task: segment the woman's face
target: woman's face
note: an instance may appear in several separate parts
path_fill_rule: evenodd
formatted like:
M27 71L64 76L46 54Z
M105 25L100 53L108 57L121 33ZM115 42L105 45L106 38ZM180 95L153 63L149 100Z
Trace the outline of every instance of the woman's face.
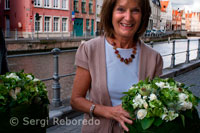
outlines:
M112 22L114 29L114 33L115 37L132 38L135 34L139 27L141 22L141 19L142 15L141 10L137 1L138 0L117 0L117 2L113 10L112 18Z

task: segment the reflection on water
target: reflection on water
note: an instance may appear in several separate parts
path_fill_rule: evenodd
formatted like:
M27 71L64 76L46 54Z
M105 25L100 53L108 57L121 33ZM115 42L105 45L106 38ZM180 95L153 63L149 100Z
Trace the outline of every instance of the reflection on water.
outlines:
M8 58L9 67L10 71L19 71L23 69L26 73L30 73L34 74L37 78L42 79L44 79L49 78L53 76L54 68L53 55L41 55L39 56L32 56L22 57L12 58ZM66 53L61 53L59 56L59 75L63 75L68 74L75 72L74 59L75 61L75 52L70 52ZM69 77L62 78L60 79L61 89L61 99L65 102L70 98L74 75ZM160 53L161 53L161 55L171 54L172 50L172 43L163 42L161 43L157 43L154 45L154 49ZM176 42L176 52L179 52L186 51L187 47L187 42ZM174 64L177 64L185 62L186 58L186 53L176 54L176 63ZM48 81L45 81L46 87L47 85L48 95L51 101L53 95L52 92L52 80ZM164 64L164 68L169 67L171 63L171 56L165 56L164 58L163 56ZM190 50L199 48L198 47L198 42L196 41L191 41L190 44ZM197 55L197 50L190 52L190 60L195 59Z

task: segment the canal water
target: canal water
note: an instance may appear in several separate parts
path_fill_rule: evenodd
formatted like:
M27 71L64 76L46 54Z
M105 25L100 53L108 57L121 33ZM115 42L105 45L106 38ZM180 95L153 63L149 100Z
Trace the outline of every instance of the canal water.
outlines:
M49 54L51 55L41 55L29 56L12 58L8 58L8 62L10 71L18 71L23 70L27 73L31 73L35 75L35 77L39 78L40 79L45 79L53 77L54 69L53 55ZM61 53L59 56L59 75L61 75L70 74L75 72L76 68L74 64L75 56L75 52L64 52L66 53ZM64 104L68 105L71 94L73 83L74 76L70 76L68 77L64 77L60 79L61 91L60 89L61 95L61 99ZM164 56L172 53L172 42L168 43L169 42L162 42L160 43L155 43L153 47L156 51L158 51L161 55L165 55L163 56L164 64L164 68L169 67L171 62L171 55L169 56ZM197 41L190 41L190 50L195 50L191 52L190 53L190 60L196 59L197 55L198 42L197 39L199 38L191 38L189 39L194 39ZM176 43L175 48L176 48L175 52L182 52L187 50L187 40L182 39L184 40L178 40ZM50 80L48 81L44 81L47 87L49 99L51 100L53 96L52 92L52 86L53 82L54 81ZM185 62L186 58L186 53L176 54L176 60L175 64L179 64Z

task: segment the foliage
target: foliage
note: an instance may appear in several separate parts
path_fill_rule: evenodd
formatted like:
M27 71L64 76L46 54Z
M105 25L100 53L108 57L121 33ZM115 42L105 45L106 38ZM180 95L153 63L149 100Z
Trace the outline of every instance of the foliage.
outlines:
M31 74L25 73L22 71L18 72L11 72L7 73L4 75L0 75L0 112L5 112L9 109L15 107L19 105L28 104L28 105L33 104L41 104L39 105L49 104L46 87L44 83Z
M122 99L122 107L130 113L130 115L133 119L136 118L133 123L133 125L128 125L130 132L138 133L136 132L173 132L172 130L173 128L174 132L180 131L184 132L188 129L192 130L192 125L195 131L200 131L200 129L195 128L200 126L200 122L198 114L195 108L199 102L199 98L193 95L184 84L178 82L171 78L163 79L157 77L152 80L147 79L143 81L139 81L139 83L134 85L130 88L128 92L124 92L125 96Z

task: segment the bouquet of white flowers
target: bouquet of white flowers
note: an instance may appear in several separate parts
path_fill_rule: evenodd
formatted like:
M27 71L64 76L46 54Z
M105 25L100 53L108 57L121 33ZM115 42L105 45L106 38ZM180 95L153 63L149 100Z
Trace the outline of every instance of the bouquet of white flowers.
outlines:
M129 112L132 118L136 118L131 126L127 124L128 128L129 126L129 131L133 133L144 132L163 133L168 132L172 133L182 132L180 133L187 132L200 132L200 122L198 114L195 106L198 106L199 98L193 95L184 84L175 81L174 79L170 78L166 79L156 78L152 80L147 79L144 81L139 81L139 83L134 85L130 88L128 92L124 92L125 96L122 99L122 107Z
M43 119L48 120L48 107L49 101L48 99L46 87L44 83L31 74L25 73L22 71L18 72L9 72L4 75L0 75L0 128L0 132L12 132L16 131L31 132L29 131L37 132L41 132L39 131L45 132L47 125L41 125L41 123L37 123L31 124L32 123L27 123L27 119L30 120L37 120L35 119L41 120ZM13 126L13 121L15 122ZM26 117L26 122L25 120Z

